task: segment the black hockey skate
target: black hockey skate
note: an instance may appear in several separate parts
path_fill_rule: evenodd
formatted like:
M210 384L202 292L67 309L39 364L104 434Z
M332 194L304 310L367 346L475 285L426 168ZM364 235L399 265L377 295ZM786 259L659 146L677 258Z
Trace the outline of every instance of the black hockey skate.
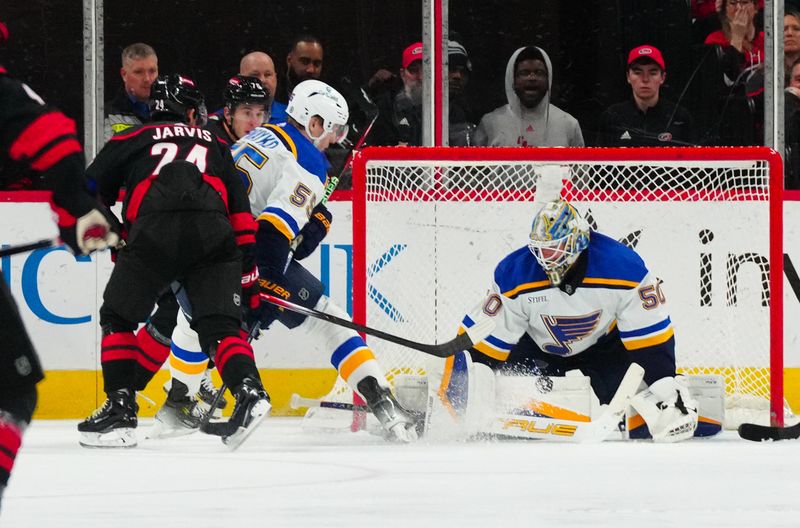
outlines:
M202 429L205 433L221 436L224 443L233 450L238 448L256 428L267 415L271 407L269 396L259 381L246 377L234 394L236 401L232 415L227 422L212 422L205 425Z
M148 434L148 438L166 438L187 435L198 430L204 414L196 400L188 396L188 387L181 381L173 379L165 403L157 412L154 419L154 426Z
M217 394L218 390L214 385L211 378L210 370L206 370L203 376L198 394L197 395L197 400L203 413L208 413ZM219 419L222 415L222 411L227 407L228 403L227 399L223 396L219 400L214 411L212 416Z
M135 431L138 423L137 416L138 406L135 402L135 396L132 390L126 389L121 389L107 393L107 398L103 405L84 421L78 424L78 429L81 434L80 445L86 447L120 447L127 448L137 446Z
M405 409L399 404L389 389L381 386L375 377L369 376L357 383L357 388L365 400L370 410L382 425L388 438L400 442L411 442L418 439L418 433L416 427L417 420Z

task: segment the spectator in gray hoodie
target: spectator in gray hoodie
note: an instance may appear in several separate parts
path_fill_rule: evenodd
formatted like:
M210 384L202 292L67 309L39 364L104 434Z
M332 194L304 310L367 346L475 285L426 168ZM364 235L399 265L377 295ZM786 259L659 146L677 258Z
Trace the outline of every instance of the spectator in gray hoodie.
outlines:
M529 46L517 49L508 61L505 78L506 95L509 103L483 116L475 133L475 144L487 146L513 146L528 147L561 146L584 147L584 141L578 121L572 116L549 103L552 83L552 66L548 55L539 47Z

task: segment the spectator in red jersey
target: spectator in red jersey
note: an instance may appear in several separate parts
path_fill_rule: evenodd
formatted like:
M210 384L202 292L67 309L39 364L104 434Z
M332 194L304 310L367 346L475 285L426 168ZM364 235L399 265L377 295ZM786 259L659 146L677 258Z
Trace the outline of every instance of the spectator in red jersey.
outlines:
M724 55L723 60L726 70L727 84L732 85L737 81L742 71L751 68L763 67L764 57L764 33L756 28L755 19L757 12L757 7L754 0L722 0L718 12L723 28L708 35L705 41L706 45L717 45L721 47Z

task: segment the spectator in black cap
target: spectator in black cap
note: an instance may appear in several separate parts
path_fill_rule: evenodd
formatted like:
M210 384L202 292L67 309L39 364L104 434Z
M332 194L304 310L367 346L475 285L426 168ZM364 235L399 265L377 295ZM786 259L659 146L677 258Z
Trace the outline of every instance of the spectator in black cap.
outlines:
M472 65L464 46L458 40L449 40L448 44L449 96L449 146L469 146L473 144L476 118L473 114L472 107L468 97L467 88L472 72Z
M628 83L631 87L631 98L626 101L612 105L601 115L597 142L597 146L663 146L692 144L695 140L691 116L686 109L660 97L660 90L666 78L665 63L662 54L655 46L643 45L629 51L626 75Z

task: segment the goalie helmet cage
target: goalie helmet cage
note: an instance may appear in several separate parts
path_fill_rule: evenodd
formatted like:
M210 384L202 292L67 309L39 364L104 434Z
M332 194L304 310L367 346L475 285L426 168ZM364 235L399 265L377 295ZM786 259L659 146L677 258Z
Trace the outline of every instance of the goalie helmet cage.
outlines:
M736 427L740 421L783 424L783 339L782 160L775 151L762 147L734 148L404 148L370 147L357 154L353 172L353 317L356 322L422 342L439 343L453 337L463 316L480 302L491 283L494 267L506 254L526 244L535 209L536 188L553 190L575 205L593 227L635 248L662 283L676 335L676 359L680 373L724 375L726 383L726 427ZM429 357L390 343L368 339L391 383L400 374L424 374ZM340 400L347 387L340 379L329 397ZM364 417L356 417L353 428L358 428Z

